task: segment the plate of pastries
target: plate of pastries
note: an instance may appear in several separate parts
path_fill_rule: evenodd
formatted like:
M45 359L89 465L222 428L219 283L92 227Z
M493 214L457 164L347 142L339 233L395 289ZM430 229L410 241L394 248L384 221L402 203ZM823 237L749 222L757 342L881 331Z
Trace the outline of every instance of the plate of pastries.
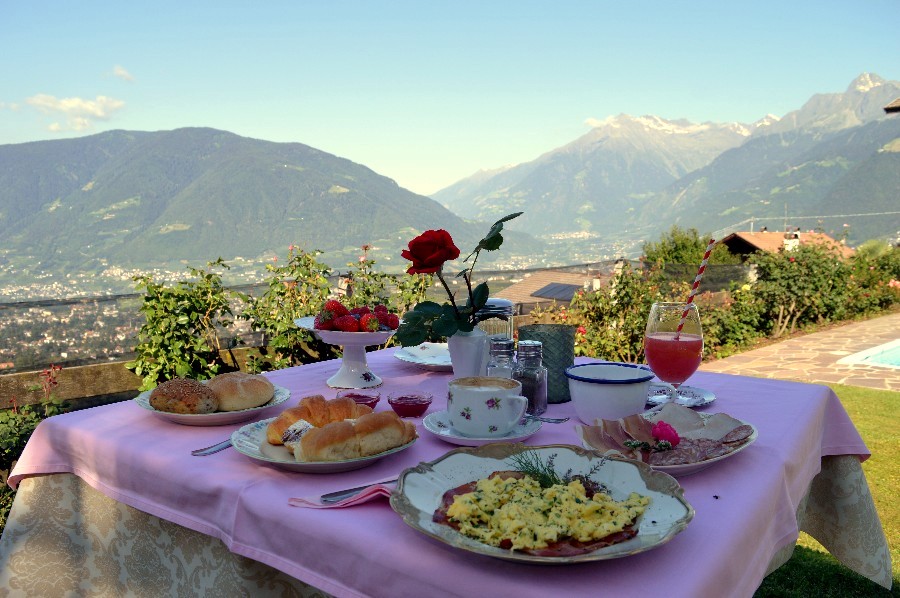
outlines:
M403 420L392 411L376 411L347 397L327 400L321 395L312 395L302 398L297 406L286 409L277 417L247 424L232 434L232 443L235 449L252 459L287 470L308 473L334 473L366 467L387 456L408 449L418 439L414 423Z
M260 412L283 403L290 398L290 390L274 385L263 376L236 371L220 374L206 381L178 378L162 382L156 388L142 393L134 399L138 405L164 419L178 424L198 426L218 426L242 422L258 416Z

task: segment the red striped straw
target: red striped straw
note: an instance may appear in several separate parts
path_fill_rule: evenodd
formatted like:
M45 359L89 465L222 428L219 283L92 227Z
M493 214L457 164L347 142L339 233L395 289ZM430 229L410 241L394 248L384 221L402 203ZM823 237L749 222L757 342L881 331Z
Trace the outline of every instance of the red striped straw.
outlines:
M716 242L716 239L710 239L702 260L687 301L675 334L675 340L678 340L681 332L686 321L691 305L698 290L703 274L708 263L709 258Z

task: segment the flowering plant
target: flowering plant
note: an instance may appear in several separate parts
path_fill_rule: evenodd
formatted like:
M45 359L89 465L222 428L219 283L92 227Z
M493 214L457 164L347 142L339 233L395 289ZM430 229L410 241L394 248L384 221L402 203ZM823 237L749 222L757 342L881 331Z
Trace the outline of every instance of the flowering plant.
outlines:
M407 248L400 253L402 257L412 262L407 274L435 274L449 296L449 303L439 304L433 301L422 301L403 316L403 320L394 337L404 346L419 345L431 336L449 337L459 331L470 332L478 322L477 313L486 303L489 297L488 283L483 282L472 288L472 275L481 250L495 251L504 243L501 233L504 223L519 216L522 212L508 215L494 223L487 235L482 239L464 261L472 264L456 275L465 281L467 296L464 303L457 299L444 277L443 267L446 262L458 258L460 253L449 233L444 229L426 231L409 242Z

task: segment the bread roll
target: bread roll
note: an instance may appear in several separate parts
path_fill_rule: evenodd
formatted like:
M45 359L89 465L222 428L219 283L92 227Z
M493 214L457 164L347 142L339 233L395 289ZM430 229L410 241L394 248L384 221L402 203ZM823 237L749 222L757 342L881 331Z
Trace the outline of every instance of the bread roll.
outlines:
M215 412L219 405L219 400L215 393L199 381L179 378L162 382L151 393L149 399L150 405L156 410L181 414L205 414Z
M307 431L294 447L295 460L308 462L339 461L374 455L411 442L417 436L415 427L412 423L401 420L394 412L385 411L363 415L354 421L340 421Z
M236 411L260 406L270 401L274 395L274 387L270 381L263 376L249 374L244 372L236 371L218 375L208 381L207 385L217 396L219 400L218 411Z
M331 423L351 419L355 419L373 411L370 407L356 403L353 399L345 397L328 401L321 395L311 395L301 399L298 406L286 409L281 415L271 422L267 428L267 439L270 444L277 445L283 445L282 435L294 423L302 419L319 428Z

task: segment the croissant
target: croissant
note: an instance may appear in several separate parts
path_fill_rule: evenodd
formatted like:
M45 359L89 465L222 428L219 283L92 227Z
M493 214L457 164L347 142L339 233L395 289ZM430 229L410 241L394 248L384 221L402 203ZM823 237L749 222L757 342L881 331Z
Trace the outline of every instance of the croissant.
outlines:
M353 399L344 397L328 401L321 395L311 395L301 399L298 406L287 409L268 425L266 433L267 441L273 445L283 445L283 433L293 424L301 419L305 420L317 428L322 427L330 423L342 421L348 419L355 419L373 411L370 407L356 403Z
M310 429L303 434L299 442L293 445L294 455L297 461L313 462L328 461L340 461L374 455L408 443L418 437L414 424L401 420L395 412L383 411L364 415L353 421L340 421L327 424L323 427Z

